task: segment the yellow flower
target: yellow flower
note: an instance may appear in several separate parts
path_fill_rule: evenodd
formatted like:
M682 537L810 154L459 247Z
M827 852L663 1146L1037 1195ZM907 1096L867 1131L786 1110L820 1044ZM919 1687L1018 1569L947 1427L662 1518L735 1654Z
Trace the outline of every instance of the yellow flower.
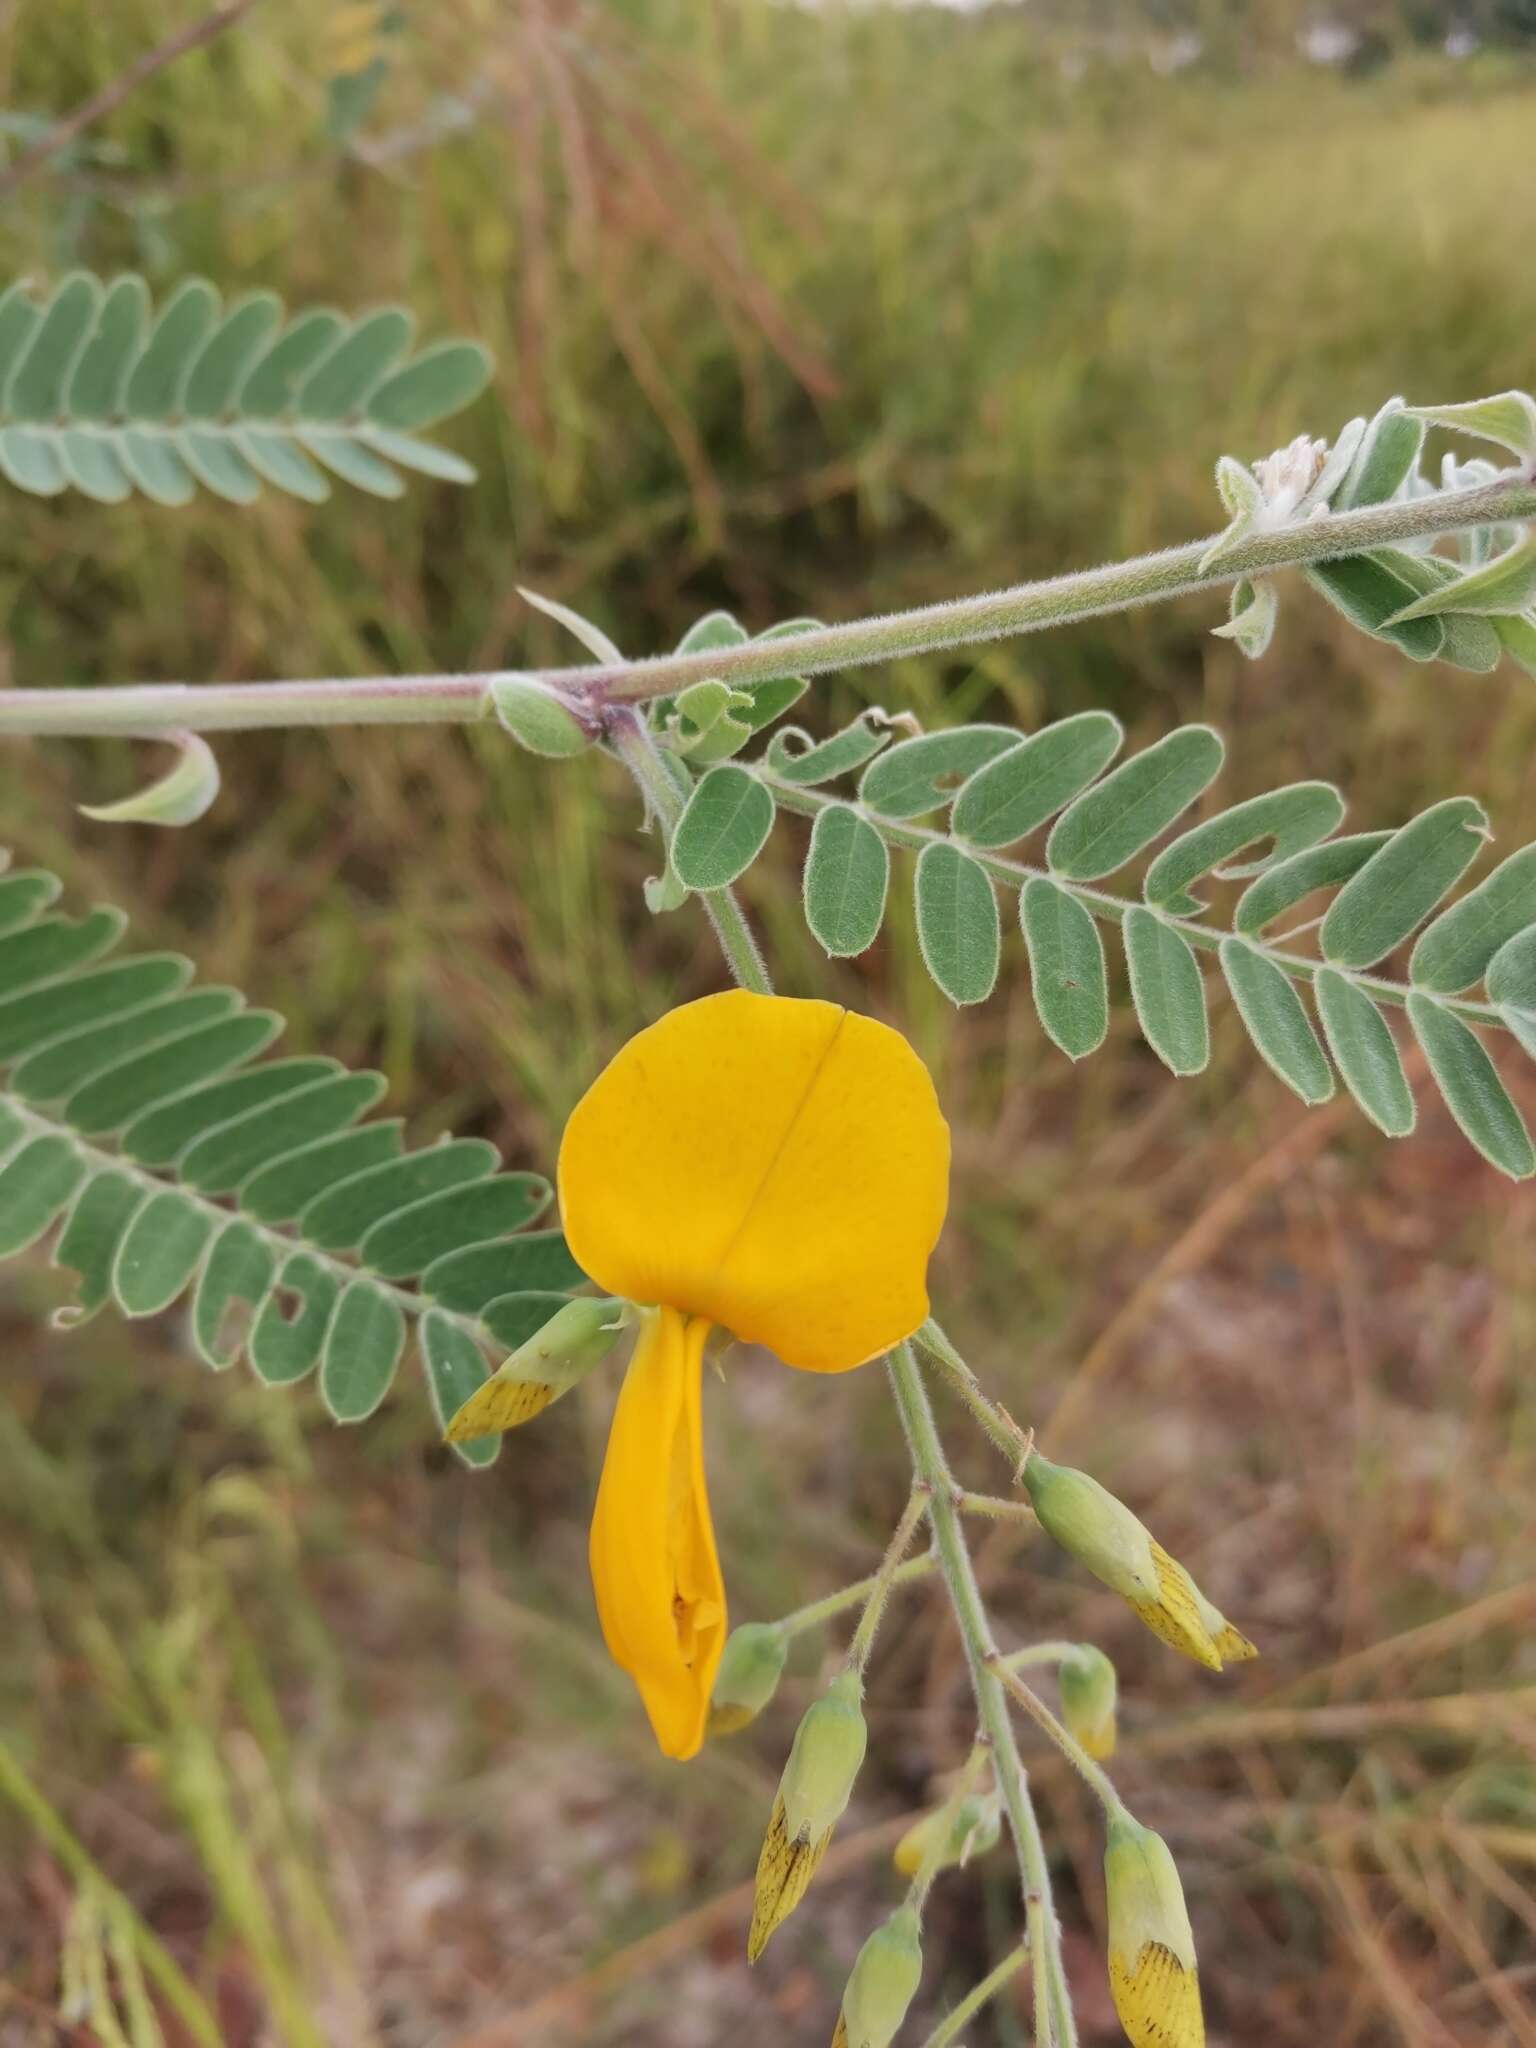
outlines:
M635 1680L664 1753L684 1759L699 1749L726 1629L725 1596L713 1539L702 1464L701 1383L704 1344L713 1324L805 1371L844 1372L909 1336L927 1316L926 1265L947 1205L948 1134L927 1072L895 1031L830 1004L735 992L681 1006L626 1044L575 1108L564 1133L557 1172L562 1216L573 1257L606 1293L651 1307L619 1398L591 1531L590 1557L600 1620L611 1655Z
M1122 1811L1108 1822L1105 1860L1109 1974L1112 1999L1125 2034L1135 2048L1204 2048L1205 2036L1194 1941L1175 1863L1163 1839Z

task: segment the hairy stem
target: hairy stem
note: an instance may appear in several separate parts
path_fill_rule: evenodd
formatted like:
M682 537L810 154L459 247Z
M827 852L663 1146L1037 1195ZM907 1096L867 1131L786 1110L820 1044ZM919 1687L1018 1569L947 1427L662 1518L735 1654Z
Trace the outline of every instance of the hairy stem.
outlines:
M939 2024L922 2043L920 2048L947 2048L956 2041L964 2028L1019 1971L1030 1959L1027 1947L1020 1945L1011 1950L966 1996Z
M805 1632L864 1604L875 1589L879 1575L875 1573L785 1615L776 1625L786 1635L793 1636ZM937 1560L931 1552L900 1563L890 1574L887 1590L930 1576L936 1568Z
M848 1668L862 1674L866 1668L895 1576L916 1531L928 1508L929 1487L919 1482L914 1488L873 1579L865 1604L847 1653Z
M586 710L666 696L707 677L737 685L791 674L810 675L972 645L1225 585L1249 577L1411 539L1434 539L1475 527L1536 519L1536 476L1513 470L1484 485L1321 516L1257 535L1225 554L1212 572L1201 568L1210 538L1148 556L916 609L700 653L539 671L536 679L571 695ZM154 736L175 728L206 732L277 727L436 721L472 723L489 714L489 673L223 685L145 685L0 691L0 734Z
M1022 1429L1004 1409L988 1397L972 1370L934 1319L930 1318L916 1332L916 1341L941 1369L948 1383L988 1436L1013 1466L1016 1482L1033 1446L1033 1433Z
M1076 2038L1067 1995L1048 1865L1000 1675L995 1666L997 1652L953 1496L956 1489L911 1344L903 1343L890 1355L890 1376L917 1474L932 1488L929 1509L938 1555L970 1673L983 1733L992 1751L994 1769L1019 1860L1027 1936L1035 1960L1036 2048L1072 2048Z
M1090 1786L1109 1814L1124 1811L1123 1801L1109 1778L1013 1667L1013 1662L994 1651L990 1659L991 1667L1008 1693L1031 1717Z

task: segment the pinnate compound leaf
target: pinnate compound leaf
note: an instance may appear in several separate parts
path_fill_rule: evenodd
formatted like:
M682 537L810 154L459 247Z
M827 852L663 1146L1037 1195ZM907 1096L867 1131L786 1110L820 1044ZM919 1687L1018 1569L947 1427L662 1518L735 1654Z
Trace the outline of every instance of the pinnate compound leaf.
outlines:
M1377 1005L1363 990L1337 970L1324 966L1315 974L1314 989L1328 1047L1351 1095L1367 1117L1390 1137L1406 1136L1415 1126L1415 1109L1395 1040Z
M1240 935L1254 936L1314 892L1349 880L1393 835L1391 831L1376 831L1330 840L1264 868L1239 900L1234 913L1234 927Z
M61 1328L113 1303L125 1316L155 1315L191 1298L183 1326L198 1357L220 1370L244 1354L267 1385L291 1385L319 1366L322 1398L337 1420L361 1420L384 1399L410 1335L429 1311L456 1357L515 1342L529 1317L542 1324L584 1281L559 1231L524 1232L551 1200L549 1184L537 1174L502 1172L496 1150L481 1140L449 1141L402 1155L399 1122L360 1123L381 1093L381 1078L319 1057L261 1058L281 1020L244 1007L233 989L187 987L189 964L171 955L107 961L124 928L121 913L102 909L75 920L54 913L57 881L34 871L8 875L0 853L0 1222L0 1256L23 1251L56 1228L55 1264L78 1275L77 1298L54 1317Z
M814 936L831 957L850 957L865 951L878 934L884 914L889 878L889 853L878 833L852 805L834 804L819 812L813 827L804 876L804 904L807 921Z
M117 503L136 491L169 508L191 502L200 486L232 504L249 505L268 484L312 503L330 491L324 469L381 498L402 493L401 469L460 484L474 480L471 465L415 435L479 394L490 362L477 344L441 343L407 360L413 322L400 308L383 308L351 319L325 308L284 323L283 305L272 292L250 293L224 310L215 287L197 277L177 286L152 319L144 280L122 275L106 288L91 274L77 271L41 298L23 281L0 296L0 471L25 492L51 496L72 487L103 503Z
M937 986L957 1006L982 1002L992 991L999 971L1001 939L998 906L993 884L980 864L948 841L933 841L924 847L916 864L915 893L917 933L924 963Z
M1292 979L1246 940L1228 938L1222 941L1219 956L1225 979L1253 1043L1268 1065L1305 1103L1320 1104L1335 1093L1334 1075Z
M772 795L757 777L742 768L727 764L711 767L695 787L673 835L670 860L679 879L687 888L705 892L728 886L750 867L769 837L775 817Z
M1524 1123L1477 1034L1445 1005L1414 991L1408 998L1409 1020L1440 1091L1459 1127L1477 1150L1502 1172L1519 1181L1536 1173L1536 1154Z
M1154 1051L1174 1073L1185 1077L1202 1071L1208 1062L1210 1047L1203 978L1193 950L1180 932L1155 913L1135 904L1125 912L1123 932L1133 1000L1142 1031Z
M1079 798L1060 816L1047 841L1046 861L1052 871L1070 880L1092 881L1111 874L1151 843L1211 784L1223 764L1224 746L1219 734L1207 726L1182 727L1126 761Z
M1445 800L1416 817L1392 836L1340 890L1323 921L1319 940L1325 959L1337 966L1364 970L1383 959L1418 927L1476 858L1489 834L1487 816L1475 799L1460 797Z
M1020 917L1030 963L1034 1001L1042 1025L1053 1042L1074 1061L1086 1056L1103 1044L1108 1024L1108 990L1104 948L1096 923L1086 909L1061 886L1043 877L1032 877L1020 894Z

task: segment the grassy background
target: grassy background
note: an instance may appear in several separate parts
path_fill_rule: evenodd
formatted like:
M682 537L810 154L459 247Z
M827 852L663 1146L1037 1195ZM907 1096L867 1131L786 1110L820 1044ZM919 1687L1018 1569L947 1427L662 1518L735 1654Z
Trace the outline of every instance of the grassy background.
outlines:
M32 178L0 219L4 271L128 263L357 306L391 296L496 348L496 391L445 436L481 469L474 491L176 512L8 498L0 551L9 683L351 674L566 658L513 592L524 581L589 610L636 653L667 645L702 608L844 617L1180 540L1217 524L1210 469L1404 392L1427 401L1532 383L1529 159L1536 76L1504 59L1402 65L1361 86L1282 67L1161 81L1136 61L1069 79L1025 12L808 19L789 9L457 1L411 12L362 163L324 141L326 46L315 6L265 0L236 32L164 73L100 131L121 155ZM32 1789L0 1787L0 2043L52 2042L62 1954L88 1951L68 1830L209 1996L225 2041L450 2048L824 2042L856 1944L895 1888L889 1837L969 1740L962 1673L939 1606L914 1599L876 1657L872 1757L826 1880L748 1980L743 1889L790 1731L819 1678L811 1644L762 1724L681 1772L656 1760L627 1686L602 1660L584 1581L584 1524L606 1425L606 1386L564 1404L478 1481L438 1455L412 1385L361 1432L330 1432L311 1397L209 1380L166 1326L45 1333L58 1278L30 1265L0 1292L0 1722ZM1390 1147L1345 1105L1303 1113L1221 1016L1209 1074L1175 1085L1121 1019L1100 1057L1072 1071L1040 1037L1015 939L993 1004L957 1020L926 983L902 918L867 959L828 970L798 926L791 824L746 891L787 991L833 993L900 1020L935 1067L957 1135L956 1202L935 1292L997 1395L1134 1503L1266 1653L1220 1683L1170 1659L1117 1603L1036 1543L983 1546L990 1597L1009 1641L1064 1633L1100 1641L1122 1671L1125 1794L1174 1844L1189 1890L1216 2043L1536 2044L1536 1721L1532 1213L1427 1105L1418 1138ZM539 1165L595 1064L661 1006L719 985L707 931L639 909L653 853L614 771L520 761L488 735L425 731L232 742L219 807L179 836L83 825L70 808L129 786L122 748L18 744L0 756L4 839L292 1019L292 1043L384 1067L418 1134L475 1128ZM1144 740L1198 716L1229 734L1231 798L1304 774L1339 779L1365 827L1463 787L1486 801L1505 849L1532 836L1536 695L1527 679L1409 668L1294 588L1262 664L1211 638L1208 600L827 685L818 720L875 700L928 715L1042 719L1103 703ZM711 1400L711 1472L736 1617L770 1616L868 1569L905 1495L904 1458L878 1375L816 1385L760 1366ZM66 1L0 16L0 103L67 108L187 17L180 0ZM1087 2039L1109 2043L1094 1816L1046 1754L1036 1760ZM937 2015L1014 1940L1008 1861L998 1854L935 1893L922 2014ZM439 92L470 93L476 125L430 149L412 141ZM1008 2001L969 2031L974 2048L1026 2038Z

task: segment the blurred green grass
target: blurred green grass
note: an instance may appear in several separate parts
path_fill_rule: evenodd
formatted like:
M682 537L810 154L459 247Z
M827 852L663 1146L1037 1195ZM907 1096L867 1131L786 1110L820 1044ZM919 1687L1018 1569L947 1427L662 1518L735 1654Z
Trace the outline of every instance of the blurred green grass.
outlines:
M496 391L446 436L481 469L473 492L177 512L8 499L0 554L13 685L479 667L569 658L515 583L579 604L639 654L722 602L752 625L900 606L1183 539L1217 525L1212 463L1335 426L1397 389L1427 401L1531 384L1536 279L1523 261L1536 76L1504 60L1403 65L1364 85L1291 69L1157 81L1136 65L1065 79L1022 10L961 22L937 15L459 1L409 19L370 135L408 140L440 92L476 100L465 136L345 163L322 137L326 83L315 9L269 0L233 35L161 75L108 124L124 161L33 179L0 221L6 272L126 262L354 306L394 297L497 350ZM957 1136L956 1209L935 1291L946 1319L1009 1408L1130 1498L1266 1651L1228 1684L1174 1668L1116 1605L1034 1546L989 1549L987 1580L1009 1640L1063 1632L1102 1641L1123 1673L1127 1796L1173 1843L1189 1882L1216 2042L1530 2043L1536 1798L1530 1214L1429 1109L1413 1144L1389 1148L1345 1108L1301 1115L1229 1025L1199 1083L1172 1084L1121 1019L1107 1051L1072 1071L1040 1039L1016 941L994 1004L957 1020L929 987L901 918L867 959L828 969L799 927L791 824L746 891L786 989L837 994L899 1019L937 1069ZM56 1283L36 1269L7 1278L0 1425L0 1722L25 1771L200 1988L226 2041L667 2043L824 2040L845 1968L883 1897L882 1834L964 1750L964 1679L937 1607L919 1600L877 1658L874 1757L847 1828L854 1855L746 1981L739 1896L790 1730L817 1677L808 1652L764 1724L680 1774L659 1764L589 1621L583 1542L608 1393L566 1404L477 1481L429 1449L426 1404L407 1391L361 1433L329 1432L311 1400L208 1380L165 1329L43 1331ZM15 745L0 760L6 841L293 1019L293 1041L385 1068L418 1130L477 1128L536 1165L604 1053L664 1005L719 983L707 931L639 908L654 855L613 772L516 760L491 735L420 731L231 742L220 806L186 834L110 831L72 817L135 772L119 747ZM813 700L828 723L873 699L927 716L1048 717L1104 703L1144 738L1197 716L1228 733L1234 798L1293 774L1338 778L1366 826L1463 787L1485 800L1506 846L1530 835L1536 699L1528 680L1406 668L1293 587L1263 664L1211 639L1208 600L835 682ZM868 1568L905 1496L901 1445L876 1375L824 1387L753 1365L713 1398L711 1471L736 1615L771 1615ZM170 0L61 5L0 22L0 98L31 110L68 107L186 17ZM44 2039L81 1878L0 1814L0 2041ZM1044 1756L1037 1759L1089 2042L1116 2038L1100 1984L1093 1818ZM940 2011L1013 1940L1002 1858L936 1894L924 2010ZM1000 2009L973 2041L1021 2042L1024 2021Z

